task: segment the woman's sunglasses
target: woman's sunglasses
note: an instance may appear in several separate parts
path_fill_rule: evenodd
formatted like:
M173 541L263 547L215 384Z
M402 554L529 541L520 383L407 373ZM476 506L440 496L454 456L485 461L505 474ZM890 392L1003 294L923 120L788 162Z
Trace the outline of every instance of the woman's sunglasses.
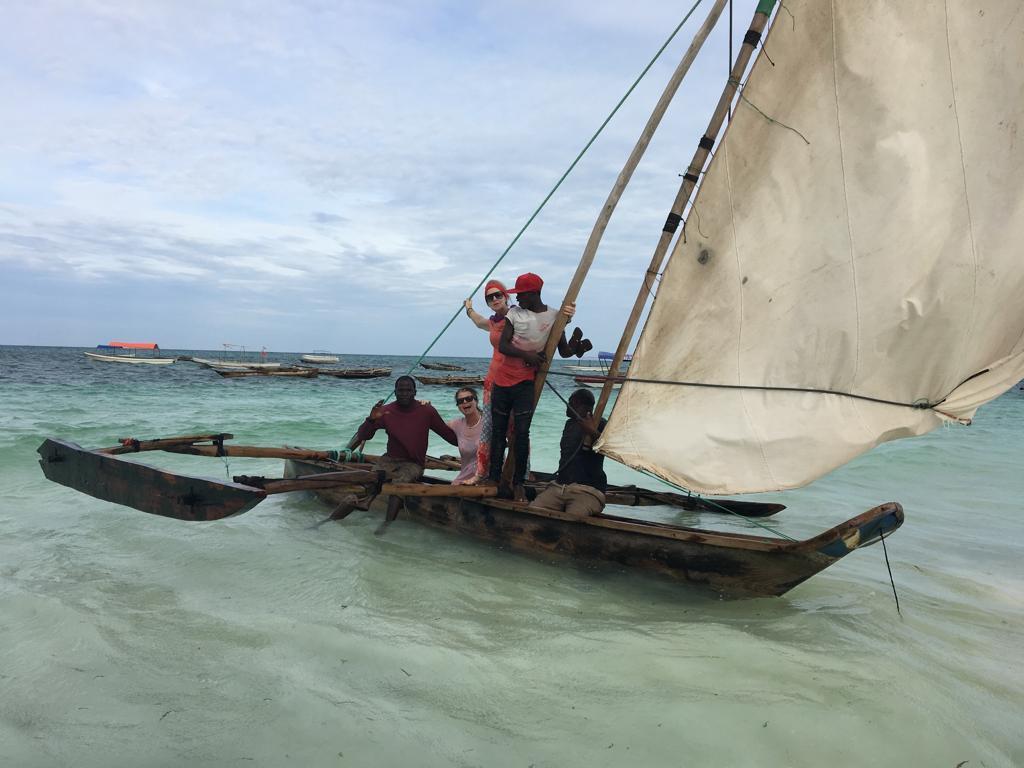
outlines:
M488 302L490 302L504 297L504 293L496 292L495 293L487 294L484 299Z
M460 405L475 401L477 399L472 396L467 396L456 399L456 404Z

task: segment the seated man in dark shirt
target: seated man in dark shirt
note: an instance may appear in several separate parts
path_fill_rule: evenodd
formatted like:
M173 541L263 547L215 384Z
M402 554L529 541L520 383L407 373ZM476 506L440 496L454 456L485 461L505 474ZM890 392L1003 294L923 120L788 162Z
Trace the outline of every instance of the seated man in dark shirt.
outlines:
M561 436L559 469L555 479L530 503L530 508L535 508L566 512L581 517L599 515L605 506L605 493L607 481L603 468L604 457L593 450L589 443L599 435L607 422L602 418L598 424L593 413L595 402L593 394L588 389L578 389L570 396L566 413L568 417Z
M429 432L433 431L452 445L459 444L455 432L446 424L433 406L416 401L416 385L411 376L401 376L395 382L395 402L387 405L379 400L373 407L368 418L363 422L347 448L352 449L373 437L379 429L384 428L388 437L386 453L375 462L377 469L384 471L387 480L399 482L416 482L421 479L425 465ZM368 509L377 494L370 488L366 494L358 498L353 495L335 510L330 519L344 519L354 508ZM395 519L402 504L401 497L393 496L389 498L385 523L376 531L381 534L388 523Z

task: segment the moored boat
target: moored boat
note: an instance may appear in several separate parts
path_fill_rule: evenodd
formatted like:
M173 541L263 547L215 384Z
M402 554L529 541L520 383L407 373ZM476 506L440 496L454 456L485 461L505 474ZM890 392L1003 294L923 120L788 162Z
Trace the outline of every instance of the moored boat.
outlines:
M219 375L226 378L265 377L315 378L320 374L317 369L292 367L268 368L254 368L246 370L240 369L215 368L212 369Z
M609 377L603 375L578 375L573 378L576 384L592 388L603 389ZM610 385L612 389L617 390L621 388L621 378Z
M427 369L445 371L466 371L464 367L448 363L430 363L421 361L420 366Z
M143 343L112 341L105 345L97 345L98 352L84 352L85 356L93 360L108 362L153 365L167 365L172 364L176 361L177 357L159 357L159 346L155 343ZM150 355L139 355L138 351L148 351Z
M210 358L192 357L191 361L198 364L203 367L225 369L239 369L243 370L254 369L276 369L281 367L283 363L277 362L263 362L239 360L219 360Z
M422 384L427 385L456 386L482 386L484 382L484 377L480 376L420 376L418 375L414 378Z
M313 364L325 364L338 363L340 360L339 356L335 355L323 350L316 350L310 354L304 354L300 356L300 361Z
M329 376L337 378L352 379L362 379L386 377L391 375L392 368L388 367L380 367L376 368L331 369L319 369L320 375Z

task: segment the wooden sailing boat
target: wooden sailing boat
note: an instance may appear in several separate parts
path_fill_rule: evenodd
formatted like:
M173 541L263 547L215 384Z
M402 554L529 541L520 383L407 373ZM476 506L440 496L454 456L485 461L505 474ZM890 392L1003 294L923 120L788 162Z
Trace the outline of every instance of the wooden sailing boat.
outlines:
M1024 234L1024 147L1013 135L1024 120L1024 16L1015 0L986 0L981 15L970 8L924 2L836 4L791 0L770 34L774 62L761 55L750 71L726 137L707 161L775 2L761 1L723 93L669 212L597 406L602 411L658 275L664 276L598 449L619 461L688 488L726 493L798 487L885 440L922 433L948 421L968 423L975 410L1024 378L1024 271L1017 247ZM489 497L492 488L455 488L430 478L425 483L383 485L384 492L405 497L408 517L519 550L568 555L642 569L734 594L780 595L844 556L891 533L904 522L900 504L887 502L803 542L719 532L607 515L581 519ZM106 452L49 439L38 451L47 477L92 495L179 519L206 520L244 512L271 493L305 489L327 496L381 481L367 465L344 465L325 452L225 446L224 435L126 443ZM288 479L238 477L235 484L184 477L123 461L112 454L157 448L201 455L275 455L288 459ZM575 300L615 205L683 76L726 2L718 0L666 89L598 218L565 299ZM682 226L695 187L703 177L699 192L700 228ZM914 68L913 84L898 75Z

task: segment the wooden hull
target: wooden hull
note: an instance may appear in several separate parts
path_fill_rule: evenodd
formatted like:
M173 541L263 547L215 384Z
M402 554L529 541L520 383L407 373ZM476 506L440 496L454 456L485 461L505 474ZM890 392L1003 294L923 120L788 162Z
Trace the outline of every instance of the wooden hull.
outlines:
M584 376L586 375L573 377L576 384L592 388L601 389L604 385L607 378L606 376ZM611 386L613 390L617 390L621 388L621 383L615 383Z
M338 378L355 379L362 379L386 377L391 375L392 368L368 368L366 369L320 369L320 375L330 376Z
M293 370L289 369L257 369L247 370L214 368L215 372L221 376L227 378L272 377L303 378L314 378L318 376L319 372L314 369Z
M280 368L282 364L279 362L257 362L235 361L228 361L193 357L191 361L205 367L228 369L273 369Z
M436 497L406 497L402 515L425 525L465 535L509 549L534 554L571 557L576 560L640 570L736 596L780 596L859 547L877 541L880 534L888 535L903 523L903 507L893 502L882 504L815 537L800 542L740 534L724 533L642 521L610 515L579 519L563 513L526 509L526 505L495 499ZM333 470L331 465L300 461L287 461L285 475L294 478ZM317 490L316 495L329 504L337 504L346 489ZM382 509L385 500L379 496L373 509Z
M177 358L147 357L136 357L124 355L108 355L91 352L84 352L85 356L98 361L107 362L154 365L166 365L173 364Z
M416 376L416 380L425 385L460 386L482 386L485 378L476 376L450 376L446 377Z
M444 363L433 363L421 362L420 365L425 368L430 370L449 371L465 371L465 368L457 365Z

